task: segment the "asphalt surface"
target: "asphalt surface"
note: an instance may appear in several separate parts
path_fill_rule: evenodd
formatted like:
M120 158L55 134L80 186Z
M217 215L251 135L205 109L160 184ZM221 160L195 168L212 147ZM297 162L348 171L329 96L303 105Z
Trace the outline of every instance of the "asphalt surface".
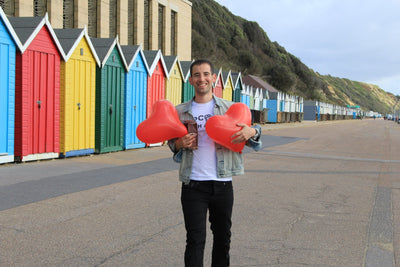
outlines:
M246 174L234 178L235 202L234 207L230 266L400 266L400 190L400 125L384 120L356 120L358 121L316 122L263 125L263 148L260 152L244 151ZM185 234L180 203L180 184L178 180L178 165L172 161L172 154L166 146L79 157L14 164L0 165L0 266L183 266ZM210 267L211 234L209 230L204 265Z

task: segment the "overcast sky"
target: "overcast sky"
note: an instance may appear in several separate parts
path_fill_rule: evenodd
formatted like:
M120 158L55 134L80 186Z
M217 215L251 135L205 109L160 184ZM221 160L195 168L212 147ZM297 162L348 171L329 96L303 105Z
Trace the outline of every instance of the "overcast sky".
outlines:
M226 7L235 15L242 17L247 20L256 22L264 29L271 41L276 41L290 53L297 57L310 68L319 73L352 80L370 83L377 85L384 90L400 96L400 0L282 0L215 0L220 4Z

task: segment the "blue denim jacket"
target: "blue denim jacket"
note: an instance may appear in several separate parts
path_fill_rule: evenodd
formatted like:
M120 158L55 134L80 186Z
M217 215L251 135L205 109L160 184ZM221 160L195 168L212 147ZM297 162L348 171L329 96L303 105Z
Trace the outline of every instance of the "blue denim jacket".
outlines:
M235 176L244 174L243 160L242 153L232 151L216 143L215 143L217 158L217 176L220 178ZM174 153L173 158L175 162L180 163L179 180L186 184L190 182L190 176L192 169L193 151L189 149L181 149L176 152L175 145L176 138L168 141L168 144L172 152ZM179 117L182 122L186 120L194 120L192 113L192 100L176 106ZM223 115L234 102L228 101L213 95L214 100L215 100L214 115ZM246 145L252 148L256 151L261 150L262 144L260 137L257 142L251 138L246 143ZM261 136L261 128L258 124L251 127L255 128L259 136Z

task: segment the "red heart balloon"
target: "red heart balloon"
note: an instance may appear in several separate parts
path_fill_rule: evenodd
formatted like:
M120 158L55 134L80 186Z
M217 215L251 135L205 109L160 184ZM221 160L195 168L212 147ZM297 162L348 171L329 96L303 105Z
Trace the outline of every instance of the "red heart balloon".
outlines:
M163 99L159 100L153 104L152 111L150 117L139 124L136 130L136 134L139 139L143 142L149 144L162 142L170 139L184 136L188 133L186 128L181 122L178 115L177 111L172 103L167 100Z
M231 143L231 138L233 134L241 130L243 128L236 125L241 122L250 126L251 124L251 114L250 110L246 104L242 103L233 103L224 115L217 115L213 116L207 120L205 127L208 135L212 140L221 145L235 152L240 152L244 149L245 142L240 143L236 144Z

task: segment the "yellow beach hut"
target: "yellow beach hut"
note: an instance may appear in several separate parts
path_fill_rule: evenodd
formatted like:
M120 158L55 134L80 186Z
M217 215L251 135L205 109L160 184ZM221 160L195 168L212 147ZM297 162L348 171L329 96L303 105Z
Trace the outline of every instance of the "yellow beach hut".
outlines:
M166 70L168 74L165 83L166 84L165 89L165 98L171 102L175 105L182 103L182 88L183 74L181 66L177 56L172 55L170 56L164 56L164 61L166 66Z
M95 143L95 108L96 86L96 64L100 67L100 62L85 28L83 29L54 29L55 32L63 49L65 61L61 61L60 73L60 157L66 157L82 155L94 153Z
M222 72L223 82L222 98L227 100L232 101L233 99L233 82L231 74L231 71L227 72Z

